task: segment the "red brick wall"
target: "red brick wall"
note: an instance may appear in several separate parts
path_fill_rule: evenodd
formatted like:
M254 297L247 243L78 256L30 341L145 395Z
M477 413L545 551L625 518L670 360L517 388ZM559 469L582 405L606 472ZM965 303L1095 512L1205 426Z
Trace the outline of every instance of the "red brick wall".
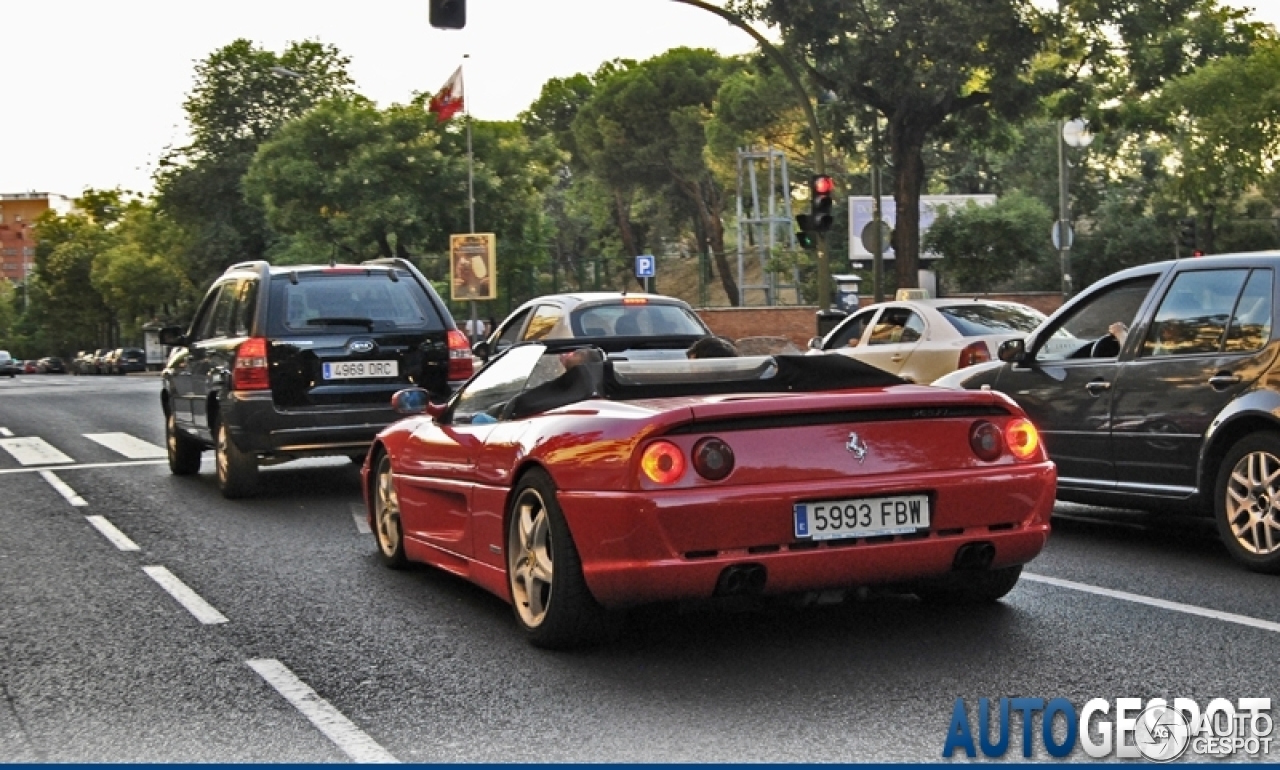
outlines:
M734 307L699 308L697 312L715 334L733 339L760 336L785 336L801 350L806 348L808 340L817 334L816 307L812 306ZM1038 309L1047 315L1055 311L1062 303L1062 294L1051 292L980 295L985 299L1020 302ZM871 298L862 298L861 306L872 304Z

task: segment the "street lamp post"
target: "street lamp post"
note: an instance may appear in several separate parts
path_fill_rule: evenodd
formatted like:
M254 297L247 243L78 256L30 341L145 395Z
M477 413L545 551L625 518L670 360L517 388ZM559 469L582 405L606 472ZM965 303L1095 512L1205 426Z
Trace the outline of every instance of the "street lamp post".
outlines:
M1060 254L1062 281L1062 292L1064 300L1070 296L1073 290L1071 273L1070 252L1073 241L1073 231L1070 220L1069 199L1069 163L1066 150L1067 145L1078 148L1087 147L1094 137L1088 132L1086 122L1080 119L1074 119L1060 124L1058 136L1059 184L1059 219L1055 224L1052 234L1052 239Z

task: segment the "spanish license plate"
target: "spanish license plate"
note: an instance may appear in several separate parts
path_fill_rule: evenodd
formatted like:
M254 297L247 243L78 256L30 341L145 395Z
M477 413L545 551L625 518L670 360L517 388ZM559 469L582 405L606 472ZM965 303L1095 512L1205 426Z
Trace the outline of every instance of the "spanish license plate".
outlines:
M905 534L928 528L931 522L928 495L904 495L888 497L835 500L801 503L794 504L795 536L799 539L820 540L858 538Z
M322 374L324 380L368 378L382 378L398 376L398 361L356 361L329 363L324 363Z

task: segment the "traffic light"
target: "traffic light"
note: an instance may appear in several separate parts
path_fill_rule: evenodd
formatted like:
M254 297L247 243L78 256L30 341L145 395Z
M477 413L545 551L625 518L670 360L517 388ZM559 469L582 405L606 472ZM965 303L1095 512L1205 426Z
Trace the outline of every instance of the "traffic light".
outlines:
M824 232L830 230L834 221L832 216L834 183L831 177L826 175L818 175L811 178L810 183L811 216L810 223L812 230L819 232Z
M807 249L816 248L817 243L816 233L829 231L834 223L832 214L834 183L831 177L826 175L817 175L810 178L810 210L808 214L801 214L796 216L798 231L796 235L797 243L802 247Z
M447 29L461 29L465 27L466 21L466 0L429 0L429 22L432 27Z
M1193 217L1179 220L1179 245L1190 253L1195 251L1197 243L1197 220Z

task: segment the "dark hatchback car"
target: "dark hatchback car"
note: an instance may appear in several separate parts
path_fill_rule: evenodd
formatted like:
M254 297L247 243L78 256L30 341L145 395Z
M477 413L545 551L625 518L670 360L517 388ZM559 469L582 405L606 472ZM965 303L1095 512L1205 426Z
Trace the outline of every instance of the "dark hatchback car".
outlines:
M229 268L209 289L188 330L170 326L160 331L160 343L175 346L164 369L161 405L165 416L169 466L177 476L198 473L202 449L215 450L218 487L228 499L254 494L260 465L313 456L344 455L360 461L376 433L399 417L391 406L391 395L402 388L420 386L442 401L472 374L472 350L439 296L420 272L406 260L388 258L355 265L272 266L264 262L245 262Z
M115 351L109 365L109 373L118 375L146 371L147 367L145 350L137 348L123 348Z
M1058 465L1058 499L1076 502L1163 511L1180 508L1213 516L1229 553L1254 571L1280 573L1280 339L1276 337L1277 275L1280 271L1280 251L1195 258L1138 266L1101 280L1067 303L1026 339L1002 344L997 362L970 367L937 380L936 385L970 388L990 387L1014 398L1039 428L1051 458Z

